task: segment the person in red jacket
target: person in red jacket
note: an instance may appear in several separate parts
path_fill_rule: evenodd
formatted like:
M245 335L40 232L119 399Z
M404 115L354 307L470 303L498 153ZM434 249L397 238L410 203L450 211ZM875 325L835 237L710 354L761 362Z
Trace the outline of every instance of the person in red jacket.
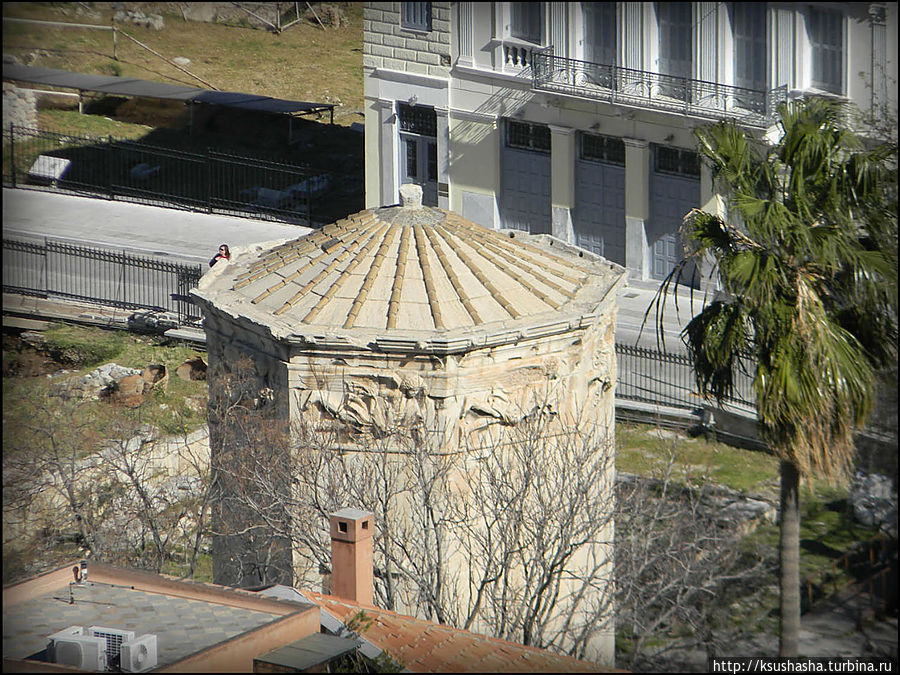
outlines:
M222 244L219 248L217 254L210 260L209 265L211 267L217 262L221 259L230 260L230 252L229 248L227 244Z

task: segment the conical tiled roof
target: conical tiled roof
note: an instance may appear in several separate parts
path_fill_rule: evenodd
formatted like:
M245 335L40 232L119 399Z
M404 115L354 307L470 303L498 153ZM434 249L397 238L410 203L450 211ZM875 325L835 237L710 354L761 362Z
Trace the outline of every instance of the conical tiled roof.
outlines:
M348 331L388 335L410 333L449 334L530 325L537 319L558 321L561 311L583 299L594 305L605 295L598 286L608 289L622 269L590 254L580 254L546 237L538 238L522 233L504 233L475 224L440 208L395 206L362 211L296 240L279 245L247 264L236 258L225 271L227 277L212 283L221 289L216 298L256 321L281 328L280 334L309 335L348 335Z

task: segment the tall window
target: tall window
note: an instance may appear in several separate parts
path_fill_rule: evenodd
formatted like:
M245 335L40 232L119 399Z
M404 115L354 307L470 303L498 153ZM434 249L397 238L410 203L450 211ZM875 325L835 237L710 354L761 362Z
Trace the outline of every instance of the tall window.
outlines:
M668 75L690 78L692 71L692 15L691 2L661 2L656 4L659 38L659 53L660 73Z
M401 21L401 27L412 30L423 31L431 31L431 2L402 2Z
M582 2L584 17L584 30L585 60L589 62L607 65L616 65L617 49L616 2Z
M811 7L808 14L807 31L812 50L812 86L836 94L843 94L843 18L841 13Z
M767 90L766 7L765 3L734 2L730 4L734 41L734 79L736 86L761 91Z
M543 32L543 2L511 2L510 7L511 15L510 32L512 37L536 43L541 43Z

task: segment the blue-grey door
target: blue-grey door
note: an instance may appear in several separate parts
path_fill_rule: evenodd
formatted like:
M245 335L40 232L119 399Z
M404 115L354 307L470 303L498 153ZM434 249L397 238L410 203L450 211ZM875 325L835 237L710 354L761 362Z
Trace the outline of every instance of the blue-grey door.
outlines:
M576 203L573 216L576 244L580 247L603 256L609 260L624 265L625 261L625 170L624 166L598 162L579 160L576 164Z
M401 183L410 183L420 185L423 191L423 204L429 206L437 206L437 142L435 138L400 132Z
M650 223L647 229L648 244L651 248L651 265L650 276L658 280L663 279L673 268L681 258L682 252L679 232L684 216L692 209L700 206L700 178L657 172L652 172L651 179Z
M551 198L551 165L549 153L505 147L501 159L501 186L502 192L500 204L501 227L523 230L533 234L552 232Z

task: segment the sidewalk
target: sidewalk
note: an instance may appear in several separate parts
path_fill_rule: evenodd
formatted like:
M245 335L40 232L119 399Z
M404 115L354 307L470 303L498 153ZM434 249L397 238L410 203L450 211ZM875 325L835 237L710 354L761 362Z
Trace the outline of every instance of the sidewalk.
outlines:
M3 188L3 235L31 238L49 237L84 245L115 249L163 257L173 257L186 262L208 262L222 242L234 248L259 242L300 237L310 232L310 228L283 223L151 206L127 202L57 193L45 190Z
M3 236L54 238L91 246L122 250L192 262L207 263L222 242L234 248L260 242L291 239L305 235L312 230L305 227L275 222L165 208L127 202L63 194L44 190L3 188ZM621 344L638 345L652 349L658 349L655 312L651 313L641 332L644 316L659 286L659 282L629 279L628 284L619 291L616 339ZM679 335L683 327L702 306L702 294L696 291L692 308L689 289L680 289L676 300L671 296L666 300L665 319L665 349L671 352L683 352L683 346Z

